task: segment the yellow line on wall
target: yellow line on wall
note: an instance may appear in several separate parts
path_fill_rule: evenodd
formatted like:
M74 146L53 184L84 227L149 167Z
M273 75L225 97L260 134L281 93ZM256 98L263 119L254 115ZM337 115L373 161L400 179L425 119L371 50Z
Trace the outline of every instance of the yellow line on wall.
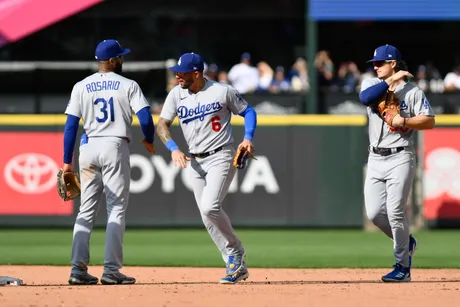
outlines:
M66 120L66 115L0 115L0 125L11 126L49 126L64 125Z
M460 115L437 115L435 118L436 125L460 125Z
M258 115L258 125L265 126L287 126L291 125L300 126L308 125L319 126L339 125L350 126L361 126L366 124L366 117L358 115ZM0 125L9 126L56 126L64 125L66 120L66 115L0 115ZM232 124L237 126L244 125L244 118L240 116L232 116ZM133 125L139 126L138 118L134 115L133 120ZM153 115L154 123L158 123L159 117L158 115ZM178 124L177 117L174 124Z
M363 115L258 115L258 126L363 126L367 124L367 117ZM0 115L0 126L61 126L65 125L66 115L57 114L53 115L6 115ZM460 125L460 115L440 115L436 116L436 125ZM244 125L244 118L239 116L232 116L232 125L239 126ZM133 126L139 126L139 122L136 116L133 116ZM159 119L159 115L153 115L154 123L157 124ZM178 125L177 117L173 124Z
M362 126L366 124L367 120L366 116L356 115L258 115L257 122L258 120L258 125L265 126L338 126ZM240 116L234 116L232 119L232 124L237 125L244 125L244 118Z

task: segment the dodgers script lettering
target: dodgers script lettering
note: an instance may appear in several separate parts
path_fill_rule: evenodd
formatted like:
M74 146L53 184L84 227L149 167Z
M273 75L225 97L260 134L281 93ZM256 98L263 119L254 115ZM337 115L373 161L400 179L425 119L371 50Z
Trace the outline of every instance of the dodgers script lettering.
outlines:
M196 108L189 108L185 106L178 107L177 111L179 119L183 120L183 123L186 124L190 122L198 119L203 122L205 116L218 112L222 109L222 105L218 102L213 102L215 103L201 105L199 102Z

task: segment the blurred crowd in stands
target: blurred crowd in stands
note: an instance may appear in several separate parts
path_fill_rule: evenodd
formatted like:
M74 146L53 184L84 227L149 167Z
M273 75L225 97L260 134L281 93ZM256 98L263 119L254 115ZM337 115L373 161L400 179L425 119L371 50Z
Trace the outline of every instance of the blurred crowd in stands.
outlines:
M220 69L218 64L212 63L206 64L204 73L207 78L223 83L230 84L243 94L258 93L286 93L307 92L310 88L308 65L304 58L297 58L291 67L273 66L263 61L253 63L250 53L241 54L241 61L232 67L228 71ZM344 93L359 93L361 82L366 78L371 78L376 76L371 64L365 71L360 71L354 61L343 62L338 64L334 63L327 50L321 50L316 55L314 63L318 78L319 87L327 87L329 91L340 91ZM443 77L433 63L429 62L418 66L416 71L411 71L414 75L414 81L424 92L438 93L460 91L460 65L454 66L452 70ZM168 91L178 83L173 76L168 83Z

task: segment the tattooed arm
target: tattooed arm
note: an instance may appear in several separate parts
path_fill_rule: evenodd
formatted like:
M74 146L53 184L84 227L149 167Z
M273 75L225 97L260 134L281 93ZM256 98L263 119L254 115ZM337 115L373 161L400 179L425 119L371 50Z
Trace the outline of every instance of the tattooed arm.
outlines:
M187 165L187 161L191 161L191 158L187 157L182 151L180 151L178 146L172 139L170 131L170 127L173 122L164 118L160 117L157 127L157 133L162 141L171 152L172 159L174 163L177 167L185 168Z
M169 129L172 124L172 121L160 117L157 127L157 133L160 138L165 145L167 145L168 141L171 141L172 139L170 131L170 129Z
M157 127L157 133L159 137L171 153L172 160L176 167L186 168L188 161L192 160L181 151L179 150L179 146L175 143L171 136L170 128L174 120L177 115L177 106L180 100L180 96L178 90L178 86L169 92L162 109Z

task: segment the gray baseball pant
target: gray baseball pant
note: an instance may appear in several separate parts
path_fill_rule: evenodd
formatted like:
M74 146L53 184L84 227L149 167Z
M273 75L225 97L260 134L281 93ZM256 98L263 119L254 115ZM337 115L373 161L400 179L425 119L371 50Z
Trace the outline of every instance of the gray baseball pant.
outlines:
M415 158L415 152L408 150L404 150L387 156L383 156L370 152L368 160L367 173L365 181L364 194L367 217L390 238L394 240L394 255L396 262L401 264L406 267L409 265L409 233L410 235L409 223L406 214L406 207L409 194L414 180L416 163Z
M81 188L81 203L74 227L71 259L72 273L79 274L85 269L90 260L89 242L95 219L97 215L102 197L105 191L107 210L106 242L104 264L104 273L115 273L121 269L123 262L123 241L125 229L125 216L129 199L130 173L129 146L127 140L116 137L98 137L88 139L88 143L80 147L80 155L79 159Z
M229 218L222 208L222 203L228 191L237 169L232 164L235 151L232 147L228 146L222 150L210 156L203 158L194 158L191 162L190 170L192 179L195 198L204 224L210 236L221 253L223 259L226 263L229 255L240 255L244 253L244 249L232 226Z

